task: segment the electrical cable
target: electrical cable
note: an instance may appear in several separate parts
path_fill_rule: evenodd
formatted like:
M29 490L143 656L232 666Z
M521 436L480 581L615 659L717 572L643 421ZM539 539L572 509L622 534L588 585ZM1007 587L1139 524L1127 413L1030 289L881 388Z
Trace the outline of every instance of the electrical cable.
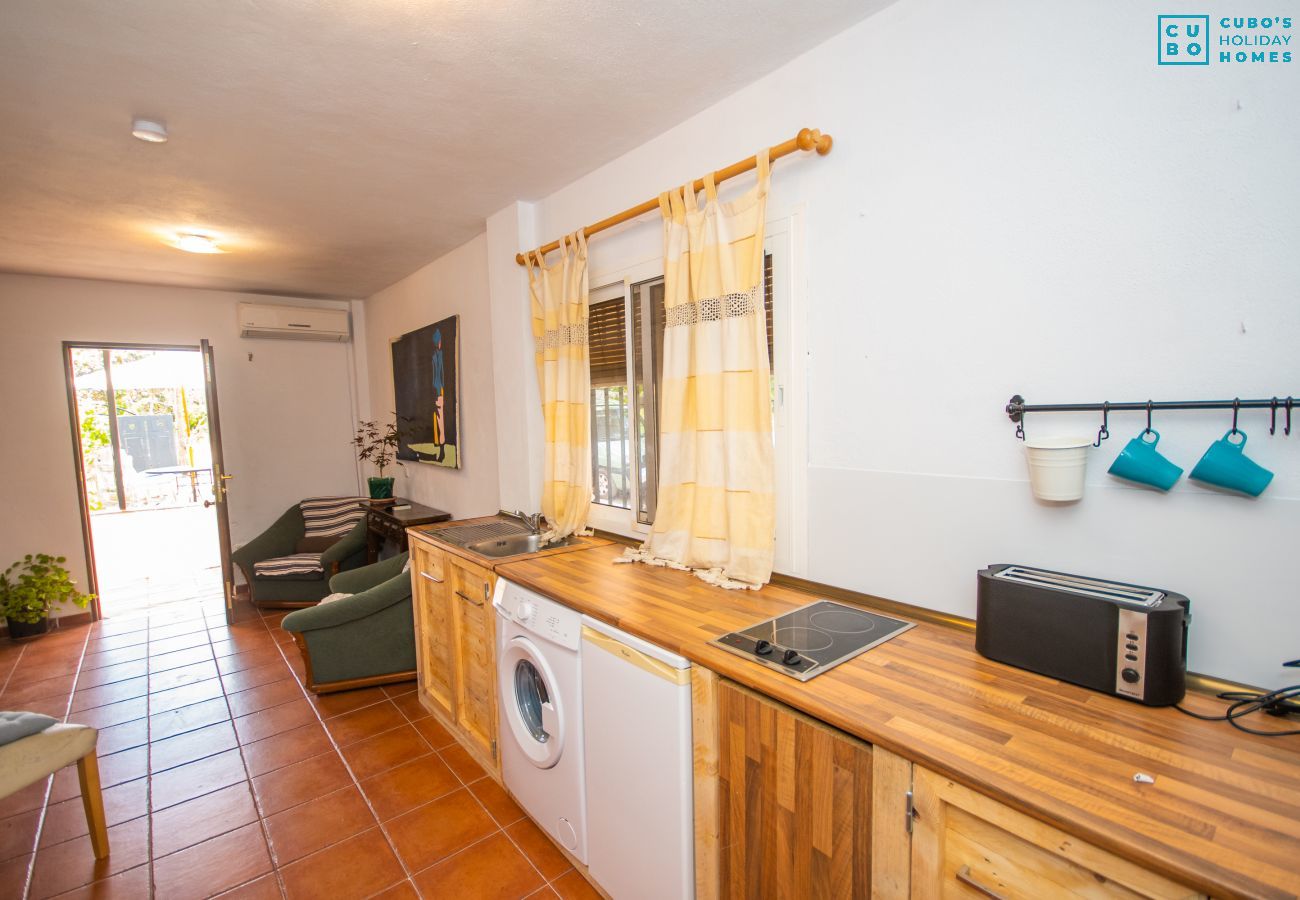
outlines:
M1244 725L1238 720L1244 716L1260 711L1276 717L1286 717L1300 714L1300 684L1269 691L1230 691L1218 693L1217 698L1230 702L1223 715L1206 715L1194 712L1175 703L1175 708L1186 715L1205 721L1226 721L1235 728L1247 733L1268 737L1300 735L1300 729L1275 731L1255 729ZM1285 665L1295 666L1300 660Z

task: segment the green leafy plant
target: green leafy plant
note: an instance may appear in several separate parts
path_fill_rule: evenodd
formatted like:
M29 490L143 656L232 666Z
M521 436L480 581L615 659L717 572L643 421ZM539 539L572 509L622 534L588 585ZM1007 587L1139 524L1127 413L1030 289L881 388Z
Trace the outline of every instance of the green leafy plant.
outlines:
M69 603L85 609L94 596L78 592L68 570L62 566L67 557L55 557L45 554L29 554L0 573L0 613L16 622L36 624L49 615L56 604Z
M400 432L395 420L386 424L375 421L359 421L356 433L352 443L357 449L357 456L360 461L373 463L379 471L379 477L383 477L384 469L393 462L400 439Z

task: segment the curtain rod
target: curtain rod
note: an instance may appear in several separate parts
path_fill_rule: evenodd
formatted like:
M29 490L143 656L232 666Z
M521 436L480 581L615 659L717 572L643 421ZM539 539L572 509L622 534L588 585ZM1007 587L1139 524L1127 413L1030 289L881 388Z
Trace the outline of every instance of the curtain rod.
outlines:
M773 161L798 151L814 151L823 156L830 152L833 142L831 136L816 129L802 128L794 138L769 148L769 160ZM659 197L656 197L583 228L584 237L588 237L645 214L659 209ZM757 168L757 156L752 156L712 173L716 184ZM557 239L531 252L544 255L560 247L560 243ZM703 178L693 181L693 187L696 192L703 190L705 185ZM524 253L517 253L516 262L521 266L527 264Z

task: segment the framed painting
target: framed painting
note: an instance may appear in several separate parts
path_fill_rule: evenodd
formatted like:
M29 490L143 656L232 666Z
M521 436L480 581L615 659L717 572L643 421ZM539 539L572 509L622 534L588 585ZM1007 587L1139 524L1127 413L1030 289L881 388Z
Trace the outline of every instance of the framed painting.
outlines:
M400 436L397 458L457 469L461 463L458 372L459 368L458 316L453 316L403 335L392 343L395 406Z

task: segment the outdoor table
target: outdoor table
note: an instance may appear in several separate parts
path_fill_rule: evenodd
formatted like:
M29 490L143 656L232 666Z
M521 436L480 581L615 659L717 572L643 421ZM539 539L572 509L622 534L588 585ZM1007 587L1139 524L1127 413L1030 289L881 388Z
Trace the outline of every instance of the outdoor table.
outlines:
M168 466L146 469L143 474L153 477L172 475L179 489L179 479L181 475L187 475L190 483L192 502L198 502L198 486L200 473L211 471L209 467Z

